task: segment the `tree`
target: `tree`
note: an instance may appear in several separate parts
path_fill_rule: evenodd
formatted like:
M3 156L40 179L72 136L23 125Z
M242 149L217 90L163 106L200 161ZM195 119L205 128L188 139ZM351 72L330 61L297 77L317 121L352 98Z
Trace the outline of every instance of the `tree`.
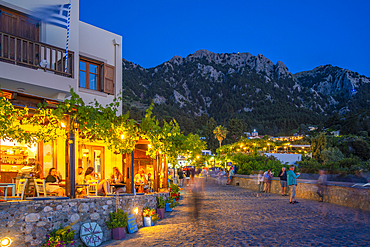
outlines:
M321 163L323 162L322 151L326 148L327 142L325 134L321 134L311 139L311 145L313 158L320 162Z
M243 124L242 120L238 119L230 119L228 124L229 136L232 141L233 142L234 142L238 141L243 134L244 127Z
M342 152L336 147L329 147L331 148L324 149L321 153L321 154L323 161L324 164L327 164L331 162L338 162L344 158L344 156Z
M219 142L221 148L222 139L223 141L224 137L225 139L228 132L227 129L223 126L219 125L221 126L217 126L213 131L214 135L215 133L215 137Z

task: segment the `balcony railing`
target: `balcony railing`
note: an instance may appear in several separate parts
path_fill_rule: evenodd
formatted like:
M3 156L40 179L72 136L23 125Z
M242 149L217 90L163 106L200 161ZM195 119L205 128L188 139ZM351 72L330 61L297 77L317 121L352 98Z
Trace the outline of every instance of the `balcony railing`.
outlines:
M6 62L34 69L40 69L63 76L73 78L74 58L74 54L72 51L68 51L67 71L65 73L65 64L66 50L50 45L25 39L20 37L1 32L0 33L0 61Z

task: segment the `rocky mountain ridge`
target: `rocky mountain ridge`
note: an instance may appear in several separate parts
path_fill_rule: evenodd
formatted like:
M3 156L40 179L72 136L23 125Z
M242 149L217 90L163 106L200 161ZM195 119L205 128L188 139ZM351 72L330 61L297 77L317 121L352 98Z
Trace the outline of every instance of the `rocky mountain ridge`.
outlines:
M221 123L231 118L243 119L251 125L257 125L257 121L261 122L262 128L272 130L274 124L279 129L285 129L302 124L305 121L320 121L326 116L336 112L341 114L361 108L366 107L369 96L370 79L355 72L329 65L320 66L312 70L292 74L283 62L279 61L275 64L261 54L254 56L249 53L223 53L219 54L204 50L200 50L185 57L175 56L168 61L153 68L145 69L131 62L123 60L124 79L123 84L124 95L127 101L134 100L149 104L152 100L158 105L165 109L163 114L169 114L175 110L181 116L193 117L204 113L215 118L217 122ZM292 119L287 119L283 116L288 112ZM306 115L310 116L307 120Z

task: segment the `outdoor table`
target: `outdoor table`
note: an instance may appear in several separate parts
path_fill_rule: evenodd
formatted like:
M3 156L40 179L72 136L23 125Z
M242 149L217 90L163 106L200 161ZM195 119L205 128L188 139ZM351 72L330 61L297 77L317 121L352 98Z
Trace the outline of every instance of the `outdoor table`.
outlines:
M14 198L15 194L15 188L16 184L12 183L0 183L0 188L4 188L4 199L6 202L7 198L7 188L12 188L12 195Z
M109 186L111 186L117 188L115 189L120 188L126 187L126 184L124 183L114 183Z

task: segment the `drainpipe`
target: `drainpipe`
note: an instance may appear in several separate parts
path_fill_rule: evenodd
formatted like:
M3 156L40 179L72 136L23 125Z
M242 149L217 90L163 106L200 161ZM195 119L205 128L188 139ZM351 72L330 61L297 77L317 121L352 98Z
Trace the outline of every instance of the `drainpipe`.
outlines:
M117 75L116 69L117 71L117 63L116 59L117 55L116 52L117 54L117 46L119 46L119 43L117 43L116 39L113 39L114 51L114 59L115 73L114 78L115 82L114 82L116 86L117 84L117 80L116 76L117 78L116 74ZM116 96L118 92L117 91L117 87L115 87L115 96Z

